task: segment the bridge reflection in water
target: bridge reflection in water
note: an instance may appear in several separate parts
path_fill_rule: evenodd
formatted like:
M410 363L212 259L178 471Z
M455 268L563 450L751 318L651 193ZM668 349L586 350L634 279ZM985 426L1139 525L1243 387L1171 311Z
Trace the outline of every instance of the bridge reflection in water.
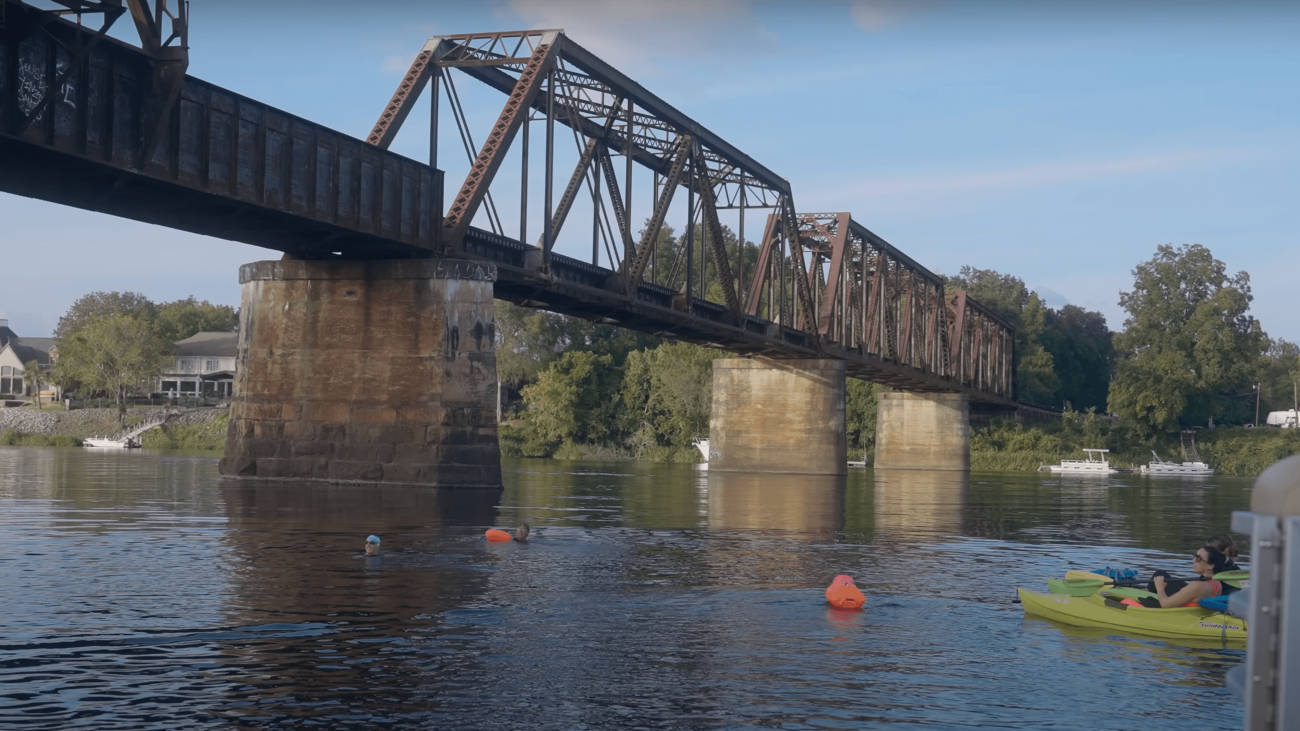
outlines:
M962 535L969 501L970 481L969 473L953 471L889 470L876 469L874 473L874 525L877 538L914 539L919 536L944 537Z
M452 625L457 612L482 600L491 574L457 560L454 551L448 551L446 532L464 535L456 526L482 526L496 522L498 493L389 487L296 487L264 481L224 481L221 488L228 524L222 561L228 565L223 625L232 628L216 674L228 682L225 715L238 715L242 723L305 721L325 715L338 719L339 707L372 705L379 694L389 714L437 715L431 687L439 686L441 653L456 652L458 642L439 642L436 636ZM378 557L365 557L361 549L367 534L381 535L384 549ZM477 672L477 652L458 653L461 672ZM474 547L481 545L481 533L471 529Z

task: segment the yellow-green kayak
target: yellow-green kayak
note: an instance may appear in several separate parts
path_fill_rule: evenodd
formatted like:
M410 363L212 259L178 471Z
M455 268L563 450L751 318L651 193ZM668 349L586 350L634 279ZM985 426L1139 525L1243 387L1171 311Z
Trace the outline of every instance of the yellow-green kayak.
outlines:
M1245 620L1197 607L1151 608L1122 604L1123 593L1102 590L1084 597L1036 592L1022 588L1017 589L1026 612L1075 626L1104 628L1168 638L1187 638L1218 639L1244 641L1247 637Z

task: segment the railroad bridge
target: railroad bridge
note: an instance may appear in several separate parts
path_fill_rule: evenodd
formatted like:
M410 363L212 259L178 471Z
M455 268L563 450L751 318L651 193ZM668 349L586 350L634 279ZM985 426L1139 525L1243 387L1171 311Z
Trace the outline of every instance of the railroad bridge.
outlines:
M843 212L813 213L797 209L791 183L554 29L445 36L428 40L365 141L188 76L187 13L155 0L50 0L57 12L0 0L0 187L3 191L272 249L283 257L242 266L240 361L223 474L469 487L501 484L495 422L494 298L704 345L747 357L715 361L711 469L839 473L845 470L844 378L854 377L891 385L880 404L877 467L969 468L968 409L1015 409L1014 332L1009 324ZM505 102L479 145L457 91L457 80L497 88ZM425 94L430 99L427 164L388 151L411 111ZM467 174L445 197L438 139L445 125L455 125ZM127 13L139 33L139 48L106 34ZM558 253L556 246L578 236L591 242L590 259ZM501 216L505 205L518 205L517 232Z

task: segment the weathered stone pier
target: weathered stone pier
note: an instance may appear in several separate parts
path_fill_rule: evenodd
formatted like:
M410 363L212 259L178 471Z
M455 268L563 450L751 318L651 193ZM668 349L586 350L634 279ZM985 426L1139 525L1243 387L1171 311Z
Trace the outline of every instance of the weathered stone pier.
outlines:
M417 259L378 261L262 261L240 267L242 290L238 366L226 450L219 472L230 476L452 487L500 488L501 477L495 415L496 370L494 345L493 288L496 272L491 263L450 260Z

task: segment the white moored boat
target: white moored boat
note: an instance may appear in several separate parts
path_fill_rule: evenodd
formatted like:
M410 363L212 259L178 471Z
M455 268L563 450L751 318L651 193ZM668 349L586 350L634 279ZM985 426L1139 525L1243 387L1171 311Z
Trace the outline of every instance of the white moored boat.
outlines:
M1107 457L1108 449L1083 449L1087 457L1083 460L1064 460L1058 465L1040 465L1039 471L1049 471L1053 473L1089 475L1105 475L1118 473L1118 470L1110 466Z
M1205 463L1200 461L1170 462L1163 461L1153 450L1153 461L1139 469L1142 474L1159 475L1198 476L1210 476L1214 474L1214 470Z
M88 447L119 448L139 448L141 445L135 438L115 439L103 437L93 437L83 440L83 446Z
M693 445L696 446L703 456L704 462L708 463L710 455L709 440L708 438L698 438L693 441Z

